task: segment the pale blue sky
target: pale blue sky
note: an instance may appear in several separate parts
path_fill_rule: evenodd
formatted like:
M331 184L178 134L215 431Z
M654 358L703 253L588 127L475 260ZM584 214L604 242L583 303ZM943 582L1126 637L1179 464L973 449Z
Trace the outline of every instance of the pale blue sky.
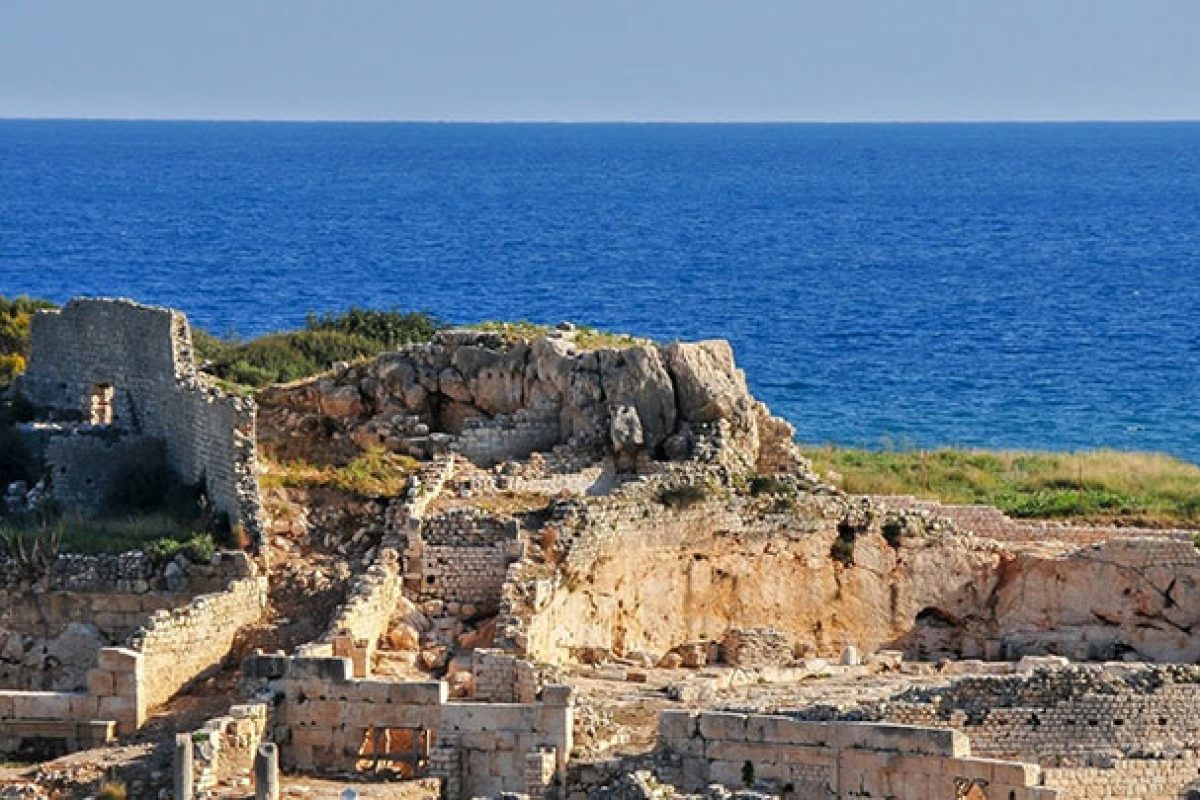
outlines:
M547 0L543 2L352 0L0 0L0 117L48 117L471 120L823 120L1198 119L1200 111L1200 0L790 0Z

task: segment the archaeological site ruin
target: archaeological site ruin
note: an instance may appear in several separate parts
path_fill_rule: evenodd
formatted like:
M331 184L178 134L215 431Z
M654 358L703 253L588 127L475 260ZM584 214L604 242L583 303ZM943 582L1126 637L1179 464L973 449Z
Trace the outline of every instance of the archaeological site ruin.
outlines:
M1200 798L1200 554L1189 531L1018 522L989 507L943 505L911 497L846 495L814 472L793 441L793 429L752 396L727 342L668 343L586 336L567 323L543 335L459 329L318 376L239 397L203 373L183 314L121 300L79 299L34 318L32 359L9 399L29 411L18 429L40 481L7 488L3 514L17 515L45 502L87 520L111 514L148 475L161 477L163 497L192 493L222 537L216 552L78 554L62 548L8 548L0 564L0 749L7 759L41 765L0 791L0 797L85 797L116 775L136 798L341 797L347 787L364 797L845 798L1024 800ZM375 483L348 480L369 465Z

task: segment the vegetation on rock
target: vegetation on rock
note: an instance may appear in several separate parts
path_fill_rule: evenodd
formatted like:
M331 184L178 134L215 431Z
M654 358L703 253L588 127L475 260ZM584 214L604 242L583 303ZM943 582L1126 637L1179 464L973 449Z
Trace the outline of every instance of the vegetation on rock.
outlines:
M1073 519L1099 523L1194 527L1200 524L1200 466L1161 454L1129 453L1106 450L1072 453L941 449L932 451L887 452L845 448L828 447L804 449L818 471L831 476L844 491L859 494L917 495L947 503L993 505L1012 517Z
M0 390L6 388L16 376L23 372L29 355L29 341L30 321L33 313L40 309L53 308L54 304L47 301L20 296L10 299L0 294Z
M443 324L434 317L422 312L381 311L352 308L341 314L309 315L304 330L269 334L243 342L235 339L223 339L198 329L193 329L193 339L198 356L206 371L225 381L256 388L272 384L289 382L328 371L335 362L365 359L407 343L427 341Z

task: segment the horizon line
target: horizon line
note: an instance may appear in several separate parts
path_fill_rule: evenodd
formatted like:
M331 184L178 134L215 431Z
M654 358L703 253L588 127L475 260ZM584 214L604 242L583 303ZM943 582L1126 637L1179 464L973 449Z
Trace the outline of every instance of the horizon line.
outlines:
M344 124L471 125L793 125L1029 125L1033 124L1058 125L1101 124L1109 125L1132 124L1187 124L1200 122L1200 117L1102 118L1035 118L851 119L637 119L630 118L594 119L556 119L548 118L496 119L348 118L258 117L213 117L165 116L161 117L107 116L0 116L0 122L123 122L289 124Z

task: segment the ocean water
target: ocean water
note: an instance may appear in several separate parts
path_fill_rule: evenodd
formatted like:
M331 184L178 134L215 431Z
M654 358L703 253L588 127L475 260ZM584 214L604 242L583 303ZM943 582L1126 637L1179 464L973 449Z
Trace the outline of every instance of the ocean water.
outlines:
M1200 124L1034 125L480 125L46 122L0 121L0 291L64 299L77 294L119 295L184 308L196 323L219 333L253 334L300 324L307 311L337 310L353 304L429 310L453 322L497 318L579 322L666 339L730 338L754 390L795 425L802 441L868 445L1158 449L1200 461Z

